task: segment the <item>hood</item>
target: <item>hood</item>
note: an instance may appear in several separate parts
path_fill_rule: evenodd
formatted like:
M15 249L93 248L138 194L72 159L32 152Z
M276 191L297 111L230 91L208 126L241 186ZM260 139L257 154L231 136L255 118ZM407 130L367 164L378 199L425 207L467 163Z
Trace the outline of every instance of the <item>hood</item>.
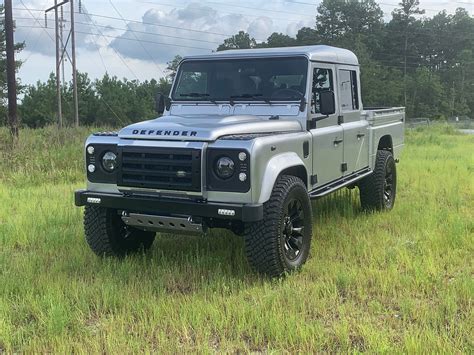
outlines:
M178 116L165 116L152 120L133 124L122 129L119 133L119 138L132 139L163 140L190 141L214 141L223 136L239 134L283 132L294 132L301 131L302 127L299 121L295 119L289 120L269 120L268 118L249 115L219 116L199 116L193 115L192 117Z

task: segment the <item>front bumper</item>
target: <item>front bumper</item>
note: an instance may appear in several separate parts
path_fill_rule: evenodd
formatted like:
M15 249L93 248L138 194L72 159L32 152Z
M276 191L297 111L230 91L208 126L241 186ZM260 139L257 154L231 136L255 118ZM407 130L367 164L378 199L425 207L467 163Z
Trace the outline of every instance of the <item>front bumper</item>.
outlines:
M75 206L82 206L89 205L128 211L130 212L145 213L161 215L183 215L195 217L199 217L214 218L247 222L255 222L263 219L263 204L242 204L220 203L195 201L139 195L131 195L95 192L84 190L79 190L75 192Z

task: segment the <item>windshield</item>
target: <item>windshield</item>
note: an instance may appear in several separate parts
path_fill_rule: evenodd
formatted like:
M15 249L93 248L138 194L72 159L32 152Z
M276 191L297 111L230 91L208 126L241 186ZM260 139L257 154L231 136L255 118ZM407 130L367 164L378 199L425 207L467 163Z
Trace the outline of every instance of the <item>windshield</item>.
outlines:
M192 60L186 61L181 64L177 77L177 81L171 98L176 101L232 101L291 101L300 100L305 96L307 77L307 59L303 57L293 58L260 58L248 59Z

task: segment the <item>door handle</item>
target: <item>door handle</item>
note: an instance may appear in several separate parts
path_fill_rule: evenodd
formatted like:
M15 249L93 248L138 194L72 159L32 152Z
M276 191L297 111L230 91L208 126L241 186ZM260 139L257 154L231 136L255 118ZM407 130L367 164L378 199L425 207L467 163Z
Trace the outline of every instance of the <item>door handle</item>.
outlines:
M365 136L365 133L358 133L357 136L358 139L360 139Z
M344 141L342 140L344 139L340 139L336 138L333 143L334 143L335 147L336 146Z

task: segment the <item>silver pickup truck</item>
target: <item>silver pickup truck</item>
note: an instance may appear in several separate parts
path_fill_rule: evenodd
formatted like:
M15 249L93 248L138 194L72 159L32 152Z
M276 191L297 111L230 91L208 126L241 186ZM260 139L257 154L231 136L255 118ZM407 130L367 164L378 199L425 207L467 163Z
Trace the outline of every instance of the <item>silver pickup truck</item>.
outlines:
M122 255L152 246L156 232L185 233L203 233L209 228L226 228L244 237L246 253L250 264L256 271L269 276L279 276L300 268L308 257L313 229L311 200L328 194L344 187L359 188L362 208L368 210L389 210L394 206L396 190L396 166L404 141L404 107L364 109L361 100L360 71L357 57L349 50L320 45L316 46L247 50L231 50L203 56L187 57L181 62L169 97L157 95L157 110L162 117L128 126L116 133L96 133L87 138L85 146L87 189L75 192L75 205L85 207L84 221L86 241L97 255Z

